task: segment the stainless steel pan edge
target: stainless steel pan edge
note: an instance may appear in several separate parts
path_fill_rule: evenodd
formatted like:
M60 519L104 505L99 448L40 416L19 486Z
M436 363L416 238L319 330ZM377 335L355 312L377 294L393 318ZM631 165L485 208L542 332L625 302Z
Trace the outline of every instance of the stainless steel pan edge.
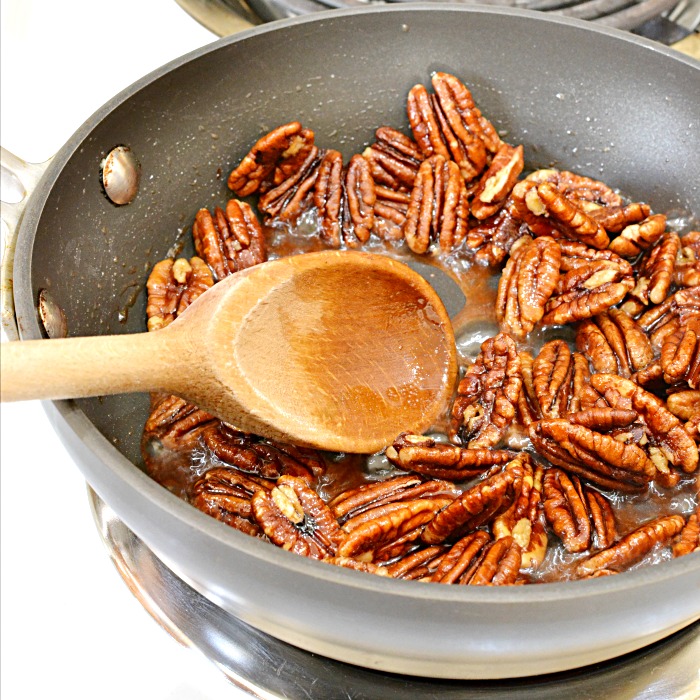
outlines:
M207 597L256 627L306 649L371 668L416 675L458 678L501 678L552 672L602 660L643 646L700 617L700 556L694 555L650 569L594 581L501 590L454 589L386 581L308 561L239 534L202 515L154 483L131 463L136 437L121 425L137 426L144 412L144 399L124 399L46 404L51 419L89 483L128 525L178 573ZM101 315L100 292L87 288L88 277L72 271L77 283L61 286L62 267L36 259L49 254L34 251L37 230L45 247L53 209L60 203L71 211L77 200L89 208L98 205L63 182L61 193L53 192L68 167L82 189L91 172L82 169L81 153L117 144L99 142L100 123L141 93L141 108L151 85L197 60L278 32L301 29L306 37L317 26L342 44L337 22L367 22L366 29L390 22L394 31L409 34L440 19L449 35L454 23L484 24L517 34L516 19L539 30L531 50L558 24L619 46L634 45L637 58L659 53L671 84L678 69L698 85L699 64L656 45L609 30L592 29L580 22L541 17L525 12L476 8L437 8L433 5L327 13L276 23L219 42L163 67L114 99L87 122L56 157L27 208L19 235L15 273L15 301L22 338L41 337L34 306L38 288L44 283L57 288L60 303L68 309L74 332L132 331L142 326L138 301L125 327ZM689 183L674 204L684 211L698 203L698 162L691 157L685 163L675 162L672 181L651 195L668 204L679 174ZM173 231L151 254L157 260L180 231L178 222L197 209L185 201L157 213ZM64 238L60 227L51 229L59 254L74 262L80 251ZM115 227L133 224L128 211L98 207L100 222L117 213ZM413 80L425 80L434 67L452 67L433 55L420 59L424 67ZM694 128L671 139L691 149L698 140L697 122ZM230 163L243 155L251 139L246 135L244 142L228 147ZM488 96L498 92L498 78L482 78L481 90ZM622 188L634 195L640 185L632 172ZM202 186L223 196L225 189L210 181ZM566 155L535 152L529 154L545 160ZM541 66L544 77L556 74L555 66ZM88 300L76 305L70 297L81 292ZM154 155L173 159L173 154L154 147ZM125 281L120 278L102 296L118 290ZM189 101L193 109L203 100L201 91ZM562 97L575 100L575 84ZM615 149L614 136L605 139L605 147ZM143 282L143 267L133 275ZM201 190L190 197L201 202ZM605 151L598 143L595 158ZM591 120L601 119L589 109ZM124 246L134 248L131 238Z

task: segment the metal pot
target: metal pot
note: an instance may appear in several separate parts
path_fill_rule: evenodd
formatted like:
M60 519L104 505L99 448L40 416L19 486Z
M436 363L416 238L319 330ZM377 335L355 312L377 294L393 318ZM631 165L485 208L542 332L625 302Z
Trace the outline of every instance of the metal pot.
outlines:
M229 198L224 176L262 132L295 118L316 132L317 142L342 149L346 158L363 148L379 125L405 126L405 94L415 82L426 82L434 69L455 73L471 87L481 108L513 142L526 144L525 160L531 167L558 166L599 177L658 210L697 215L700 205L700 64L643 39L583 23L525 11L432 5L331 12L267 25L218 42L175 61L144 78L109 102L84 124L52 161L28 204L18 234L14 270L14 299L21 338L42 338L36 308L42 288L64 312L71 336L144 330L146 272L182 240L198 207ZM700 617L700 555L694 554L647 569L590 581L497 589L421 585L369 576L304 559L237 532L199 512L158 485L141 470L139 439L149 406L145 395L56 402L50 409L54 425L91 487L182 578L219 606L269 634L313 652L383 671L449 678L501 678L553 672L611 658L657 640ZM102 159L117 145L128 145L140 165L140 189L128 206L115 206L103 193L98 176Z

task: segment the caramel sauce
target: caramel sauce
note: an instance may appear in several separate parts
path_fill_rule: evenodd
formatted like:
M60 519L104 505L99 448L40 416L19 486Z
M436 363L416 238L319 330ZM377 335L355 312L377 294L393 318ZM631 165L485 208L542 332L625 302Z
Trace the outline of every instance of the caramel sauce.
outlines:
M417 259L439 267L455 281L466 297L465 307L451 318L455 331L460 371L475 360L482 342L498 333L498 325L495 318L495 301L500 269L492 269L474 264L463 251L446 256L416 256L402 242L377 240L373 237L362 249L370 252L381 253L403 262ZM691 473L672 489L665 489L653 483L642 494L622 494L602 491L612 503L619 537L624 536L653 518L679 513L687 517L696 507L700 479ZM337 454L324 454L328 470L316 482L316 490L324 500L329 501L339 494L362 484L404 474L398 470L381 454L368 456ZM190 460L164 451L149 455L154 466L149 471L158 481L183 498L205 470L222 463L203 448L193 453ZM293 229L283 226L268 227L266 231L269 259L327 249L318 236L313 217L308 217ZM572 554L567 552L558 538L550 533L546 557L537 569L525 572L533 584L572 579L575 566L591 553ZM555 338L563 338L573 347L574 332L571 327L554 327L535 329L521 345L521 349L537 353L544 343ZM313 331L313 341L328 357L339 361L338 371L343 372L342 359L348 348L324 347L324 325L320 309L321 323ZM504 438L506 447L535 453L522 427L513 425ZM421 309L413 302L408 303L399 296L396 300L396 317L405 320L418 316L420 323L429 323L431 319L420 319ZM671 558L670 550L656 547L630 569L635 569ZM446 404L441 417L428 433L444 442L452 396ZM397 368L398 375L386 383L386 394L409 384L410 369ZM302 323L302 318L271 319L261 315L258 321L262 331L270 324L279 323L282 336L286 323ZM300 288L299 293L305 303L313 305L316 291ZM363 338L362 352L371 352L371 339ZM479 478L456 485L462 489L468 489ZM401 390L396 397L400 401L412 400ZM367 397L367 411L373 410L374 397ZM348 292L359 299L365 295L354 288ZM333 403L343 398L334 396L328 405L331 411ZM144 440L144 450L152 450L153 446ZM329 379L328 392L332 394L333 382ZM299 352L298 348L290 347L284 351Z

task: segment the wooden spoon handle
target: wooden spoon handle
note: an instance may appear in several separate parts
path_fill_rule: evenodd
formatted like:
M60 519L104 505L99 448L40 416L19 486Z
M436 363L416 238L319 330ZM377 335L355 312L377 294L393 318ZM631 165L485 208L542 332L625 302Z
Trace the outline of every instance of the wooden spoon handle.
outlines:
M158 332L126 335L67 338L63 339L3 342L0 348L0 398L3 402L36 399L52 399L75 398L139 391L168 390L172 373L165 358L174 356L167 351L172 339L169 333Z

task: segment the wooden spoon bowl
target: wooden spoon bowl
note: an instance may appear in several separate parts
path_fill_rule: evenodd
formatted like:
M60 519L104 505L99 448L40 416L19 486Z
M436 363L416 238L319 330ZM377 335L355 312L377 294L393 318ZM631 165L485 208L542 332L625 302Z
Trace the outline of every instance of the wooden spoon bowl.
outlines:
M181 396L246 432L333 451L372 453L388 445L401 431L425 432L445 409L458 373L452 325L439 297L422 277L403 264L381 255L346 251L331 251L293 256L255 266L222 280L196 300L178 319L160 331L138 334L2 344L2 400L74 398L128 392L163 391Z

